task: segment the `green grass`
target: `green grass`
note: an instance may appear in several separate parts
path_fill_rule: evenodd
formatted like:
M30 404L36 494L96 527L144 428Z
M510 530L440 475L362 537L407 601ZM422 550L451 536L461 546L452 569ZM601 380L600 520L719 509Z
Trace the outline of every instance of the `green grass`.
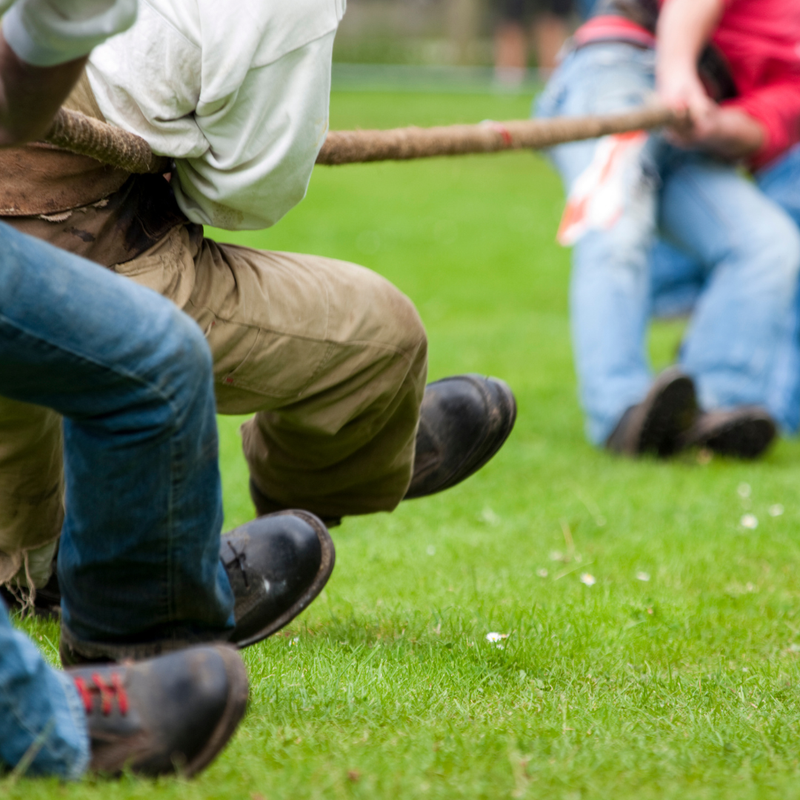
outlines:
M424 162L317 169L305 202L270 232L227 237L257 246L323 254L362 262L390 278L414 299L430 332L431 378L468 370L503 376L515 388L520 406L517 427L506 447L480 474L446 494L404 504L394 513L348 520L335 531L337 570L319 600L286 631L245 653L251 677L251 704L247 717L225 754L199 779L106 782L89 779L76 785L26 780L0 787L7 798L287 798L713 798L800 797L798 534L800 530L798 444L784 441L756 465L688 457L667 463L616 460L584 443L570 355L567 309L568 254L553 243L562 200L559 181L539 156L516 154ZM337 94L333 100L332 127L443 123L524 117L528 103L520 98ZM235 418L220 421L227 527L251 517ZM681 335L680 325L657 326L650 342L655 364L667 364ZM55 625L25 624L52 656ZM758 517L755 531L740 526L744 512ZM485 640L492 631L509 635L498 646ZM786 507L779 517L767 513L774 503ZM596 578L592 587L580 581L585 572Z

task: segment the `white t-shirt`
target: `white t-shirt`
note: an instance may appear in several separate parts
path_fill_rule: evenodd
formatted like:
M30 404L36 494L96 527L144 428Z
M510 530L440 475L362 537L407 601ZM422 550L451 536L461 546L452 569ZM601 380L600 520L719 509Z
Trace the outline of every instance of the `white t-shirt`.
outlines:
M335 32L345 10L345 0L238 0L233 5L214 0L140 0L138 21L132 28L97 48L90 57L88 76L101 111L109 122L144 137L156 153L176 159L173 187L180 207L192 221L230 229L257 229L271 226L304 197L314 162L327 134L332 47Z

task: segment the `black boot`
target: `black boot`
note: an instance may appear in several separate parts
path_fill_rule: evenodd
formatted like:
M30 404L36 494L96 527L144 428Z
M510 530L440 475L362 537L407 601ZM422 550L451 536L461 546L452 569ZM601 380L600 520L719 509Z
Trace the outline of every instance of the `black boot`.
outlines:
M335 561L335 548L327 530L318 518L308 512L293 510L258 518L235 529L220 539L220 557L235 597L235 627L226 640L240 647L246 647L271 635L287 624L305 609L323 589L332 572ZM154 640L141 643L113 642L89 642L76 639L69 630L62 627L60 654L63 666L97 663L119 662L128 659L138 660L189 645L190 642Z
M764 409L754 406L745 406L738 408L701 413L682 438L681 443L682 447L705 447L721 455L744 459L755 459L763 454L777 435L777 424Z
M442 491L459 483L480 469L495 455L509 436L516 419L516 404L514 396L507 384L498 379L469 374L442 379L427 385L421 406L412 479L404 499L418 498Z
M415 457L411 482L403 499L419 498L447 489L459 483L480 469L496 454L510 434L516 419L516 401L510 388L502 380L471 374L448 377L430 384L426 388L421 407L415 447ZM249 486L251 497L259 515L271 514L283 506L263 493L251 478ZM328 528L341 524L341 518L327 518L323 519Z
M97 665L67 670L83 700L91 746L90 770L107 774L118 774L127 767L137 774L152 776L176 771L188 777L205 768L224 747L234 732L246 709L248 690L247 673L240 657L232 646L217 645L196 647L145 661L115 665Z
M663 371L654 381L645 399L627 410L606 442L605 447L614 452L634 457L648 454L667 458L683 447L682 437L691 426L699 413L694 385L692 379L674 367Z
M236 626L229 640L240 647L251 645L271 635L284 626L305 609L321 591L331 574L335 561L335 548L325 525L315 516L305 511L293 510L260 517L222 537L220 555L236 599L235 610Z

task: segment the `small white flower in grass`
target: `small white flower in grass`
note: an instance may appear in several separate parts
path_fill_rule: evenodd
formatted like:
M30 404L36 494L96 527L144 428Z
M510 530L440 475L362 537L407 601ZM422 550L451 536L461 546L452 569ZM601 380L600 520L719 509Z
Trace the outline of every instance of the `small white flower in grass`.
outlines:
M752 530L758 527L758 520L755 515L749 513L742 516L740 521L740 525L744 528Z
M793 643L788 647L788 651L792 653L800 653L800 644L794 643Z
M541 578L547 578L549 574L548 570L544 568L539 568L541 569L538 569L536 574Z
M751 486L747 483L742 482L737 488L738 495L742 498L746 498L750 497L751 493Z
M775 504L770 506L768 512L770 516L775 517L783 515L784 511L784 506L781 504Z
M593 586L596 582L595 577L589 573L583 573L580 577L580 582L587 586Z
M640 571L636 573L636 579L640 581L647 582L650 580L650 574L644 571Z
M500 517L489 507L487 505L478 516L479 521L480 521L491 526L497 526L501 521Z
M427 555L431 556L435 555L436 551L436 547L433 545L428 545L426 549Z
M490 632L486 634L486 641L490 643L496 643L508 638L510 634L504 634L497 632Z

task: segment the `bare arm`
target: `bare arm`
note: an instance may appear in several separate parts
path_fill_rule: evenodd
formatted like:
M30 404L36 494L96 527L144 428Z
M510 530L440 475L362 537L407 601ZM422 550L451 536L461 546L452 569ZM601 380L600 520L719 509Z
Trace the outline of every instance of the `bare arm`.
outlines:
M86 61L85 57L51 67L35 67L21 60L8 45L0 29L0 146L12 145L38 138L46 132L56 112L78 78Z
M664 102L673 107L688 107L692 114L703 113L712 102L705 92L697 72L697 64L701 53L719 23L723 9L722 0L667 0L660 13L657 32L656 67L656 81L659 94Z
M701 53L720 21L724 8L722 0L670 0L665 3L659 18L657 34L656 80L658 93L664 103L673 108L688 108L693 124L691 131L674 131L671 136L678 144L702 148L724 158L735 159L751 154L761 147L765 139L765 131L759 122L740 110L721 108L707 96L697 71L697 64Z
M17 144L40 136L45 133L55 113L79 76L93 47L129 27L136 18L137 0L0 0L0 7L8 10L3 17L0 33L0 147Z

